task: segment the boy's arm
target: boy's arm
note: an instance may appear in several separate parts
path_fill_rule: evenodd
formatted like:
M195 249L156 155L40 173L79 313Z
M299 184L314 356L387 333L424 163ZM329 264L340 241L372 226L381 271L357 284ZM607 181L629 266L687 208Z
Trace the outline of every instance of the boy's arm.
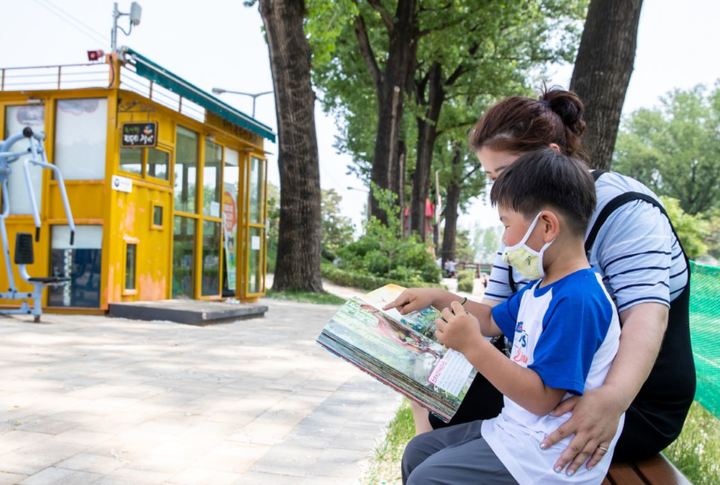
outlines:
M529 411L539 416L546 415L559 404L566 391L545 386L539 375L534 371L516 364L509 359L482 336L477 325L477 320L463 311L460 303L452 303L454 314L448 309L443 310L443 319L436 321L437 339L445 345L463 353L470 363L492 384L502 393ZM490 316L488 323L499 329Z
M467 300L463 306L467 312L476 317L481 327L482 334L487 337L492 337L502 335L503 333L492 318L492 305L489 305L484 302L482 303Z
M534 370L517 365L483 338L482 342L463 352L470 363L495 387L504 395L535 415L542 416L549 414L560 402L566 391L545 386L541 378Z

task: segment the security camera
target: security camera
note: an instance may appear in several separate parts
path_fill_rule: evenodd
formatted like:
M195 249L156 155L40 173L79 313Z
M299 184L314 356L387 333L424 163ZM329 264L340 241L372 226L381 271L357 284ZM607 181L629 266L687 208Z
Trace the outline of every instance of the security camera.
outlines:
M142 8L138 2L132 2L130 10L130 22L134 27L140 24L141 17L142 13Z

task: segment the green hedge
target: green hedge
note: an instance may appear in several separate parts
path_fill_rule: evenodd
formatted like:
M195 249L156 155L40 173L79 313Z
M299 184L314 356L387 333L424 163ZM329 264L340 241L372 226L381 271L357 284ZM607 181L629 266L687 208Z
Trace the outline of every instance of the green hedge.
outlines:
M463 292L472 293L474 285L475 274L475 270L463 270L458 273L458 290Z
M429 283L418 281L406 281L406 282L364 274L356 273L340 269L330 264L322 264L322 276L334 283L341 286L346 286L369 290L373 290L382 286L393 283L405 287L432 287L443 288L443 285L435 283Z

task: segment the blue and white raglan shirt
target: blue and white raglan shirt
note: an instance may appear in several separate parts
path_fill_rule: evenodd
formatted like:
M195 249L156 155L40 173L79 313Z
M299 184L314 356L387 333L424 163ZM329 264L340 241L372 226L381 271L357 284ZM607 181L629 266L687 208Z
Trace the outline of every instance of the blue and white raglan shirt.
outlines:
M589 256L590 264L602 277L606 287L620 312L640 303L652 302L670 306L670 302L679 296L688 283L688 269L681 247L666 217L655 207L643 201L633 201L622 206L613 212L600 229ZM596 182L597 205L588 226L586 237L603 208L615 197L626 192L640 192L658 199L655 194L638 181L614 172L606 172ZM502 249L496 256L484 297L495 302L507 299L512 293L508 280L508 265L501 260ZM526 283L518 273L513 272L518 289Z
M535 371L546 386L566 391L563 400L601 386L618 350L620 331L618 314L599 276L591 269L584 269L575 272L554 283L541 287L541 281L532 282L506 301L494 307L492 313L494 321L512 343L510 359L517 364ZM570 413L556 417L549 415L537 416L505 396L503 409L498 417L482 422L482 436L515 479L521 484L540 483L600 483L608 470L614 448L622 428L622 419L606 456L593 468L580 467L574 476L553 472L553 465L568 445L571 437L566 438L548 449L542 450L539 446L545 436L555 430L570 417Z

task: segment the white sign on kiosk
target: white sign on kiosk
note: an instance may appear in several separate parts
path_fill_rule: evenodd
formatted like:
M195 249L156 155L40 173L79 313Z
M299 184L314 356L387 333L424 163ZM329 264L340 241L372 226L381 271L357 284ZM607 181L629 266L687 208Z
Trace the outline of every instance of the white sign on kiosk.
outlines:
M132 181L130 178L114 175L113 174L111 184L112 190L129 193L133 192L132 191Z

